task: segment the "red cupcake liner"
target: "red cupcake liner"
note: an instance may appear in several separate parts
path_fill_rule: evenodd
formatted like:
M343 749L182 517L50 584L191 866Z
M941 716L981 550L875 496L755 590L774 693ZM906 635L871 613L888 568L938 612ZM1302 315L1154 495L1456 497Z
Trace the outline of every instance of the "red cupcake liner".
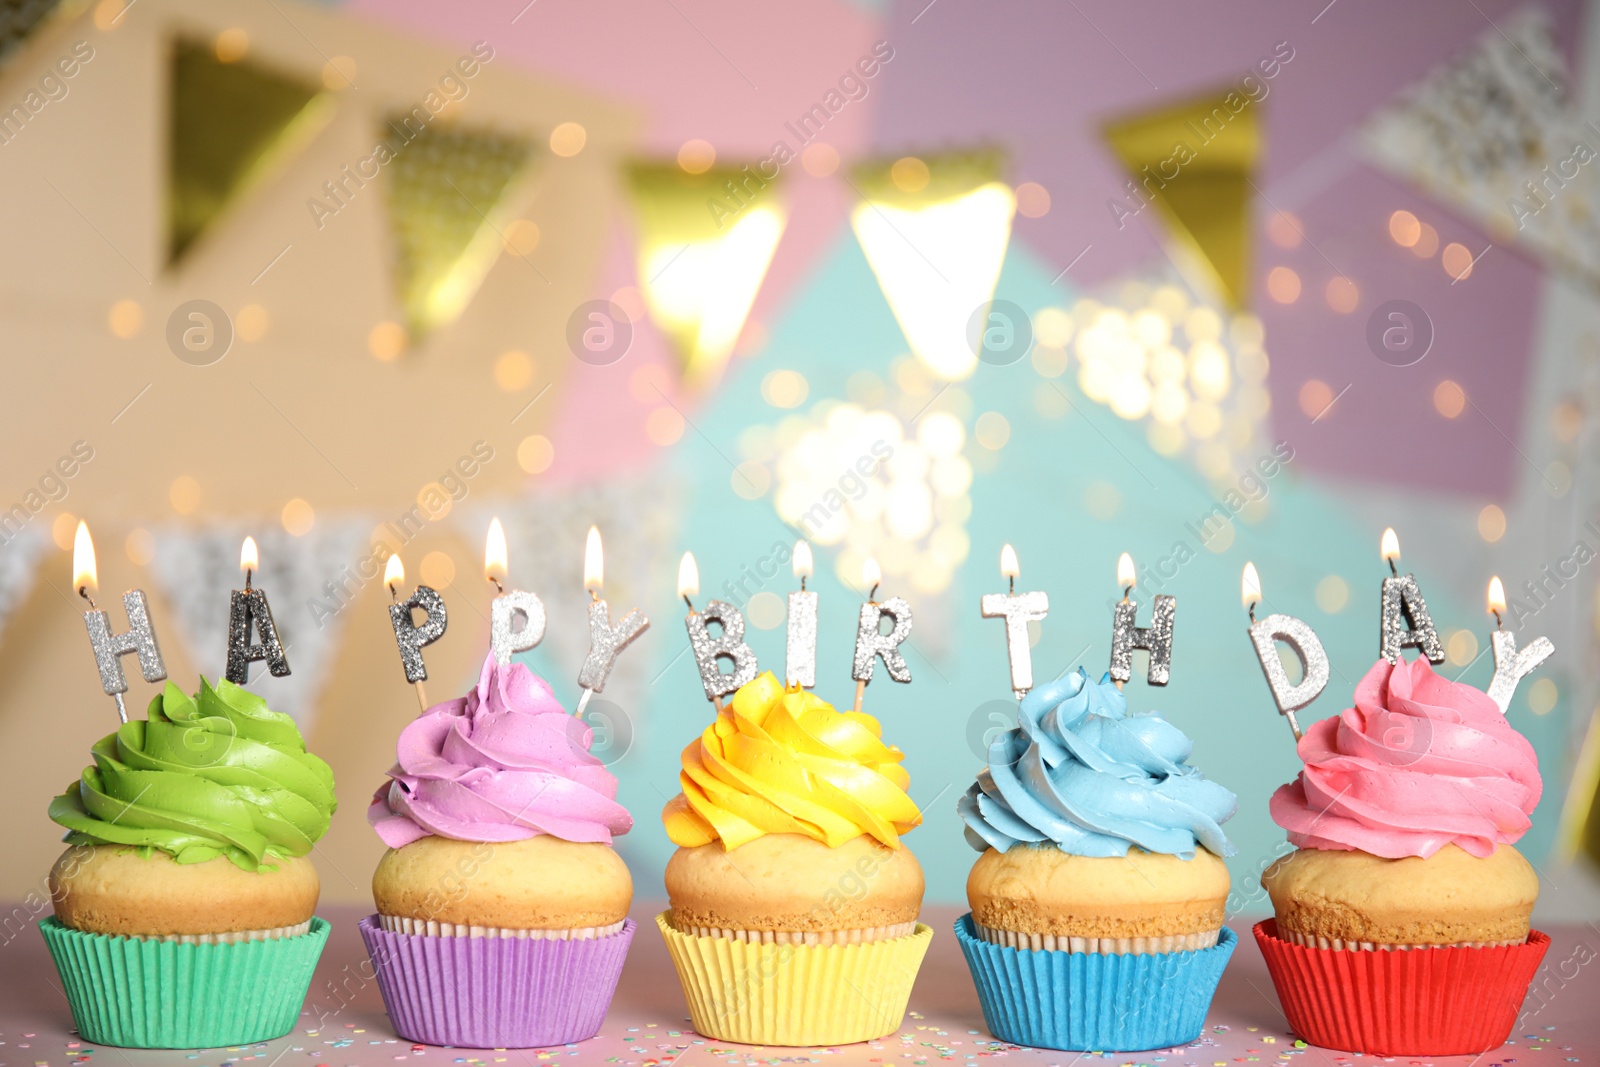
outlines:
M1546 934L1533 930L1524 944L1482 948L1444 947L1395 951L1309 948L1278 938L1275 919L1255 925L1254 936L1267 964L1290 1027L1307 1042L1327 1048L1385 1056L1417 1055L1434 1056L1479 1054L1501 1046L1509 1036L1523 1000L1551 941Z

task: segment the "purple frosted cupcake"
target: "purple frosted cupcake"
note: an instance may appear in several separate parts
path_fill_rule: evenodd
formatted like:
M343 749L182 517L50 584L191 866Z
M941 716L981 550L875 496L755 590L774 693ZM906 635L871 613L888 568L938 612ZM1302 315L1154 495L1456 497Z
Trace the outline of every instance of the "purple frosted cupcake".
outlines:
M590 752L592 730L560 706L548 684L519 662L501 668L488 658L476 688L463 698L436 705L420 715L399 737L397 762L369 808L368 820L389 848L372 878L377 913L360 924L391 1020L400 1037L423 1043L484 1048L541 1047L587 1039L597 1033L614 992L635 926L626 916L632 900L632 878L610 842L632 827L632 817L615 799L617 781Z

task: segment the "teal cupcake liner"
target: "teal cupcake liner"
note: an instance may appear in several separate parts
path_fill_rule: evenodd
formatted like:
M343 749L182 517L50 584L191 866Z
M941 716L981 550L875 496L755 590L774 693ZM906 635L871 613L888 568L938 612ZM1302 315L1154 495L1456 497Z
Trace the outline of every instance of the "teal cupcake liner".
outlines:
M974 979L987 1026L995 1037L1013 1044L1070 1051L1132 1052L1181 1046L1198 1038L1223 970L1238 942L1235 933L1223 927L1216 947L1178 953L1114 954L1022 950L988 943L977 936L969 913L956 921L955 932Z
M231 1046L273 1039L291 1032L298 1018L331 927L324 919L312 918L309 931L301 936L225 944L191 944L86 933L64 926L51 916L38 924L62 979L75 1025L84 1041L126 1048L198 1049Z

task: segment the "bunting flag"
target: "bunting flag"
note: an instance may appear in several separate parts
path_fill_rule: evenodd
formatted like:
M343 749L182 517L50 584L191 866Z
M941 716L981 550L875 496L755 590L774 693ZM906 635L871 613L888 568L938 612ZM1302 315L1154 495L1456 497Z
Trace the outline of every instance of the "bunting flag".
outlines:
M168 130L167 244L169 264L178 262L227 210L313 137L332 116L333 102L320 90L243 60L224 62L209 44L179 39L173 43Z
M1252 180L1261 152L1260 105L1238 88L1228 88L1172 105L1123 117L1108 124L1103 132L1108 144L1130 175L1119 206L1112 204L1119 226L1152 204L1169 230L1172 258L1196 284L1236 309L1248 306L1251 289L1251 213L1254 194Z
M62 0L0 0L0 63L4 63L21 46L40 24L62 7ZM67 5L69 9L76 10L84 6L80 1Z
M864 162L853 171L853 183L864 199L851 213L852 228L891 309L914 354L936 376L946 381L962 380L977 370L980 332L973 329L974 322L985 323L1007 252L1016 205L1012 190L1000 180L1005 160L994 151Z
M385 130L390 217L395 246L397 286L411 338L418 339L457 318L476 294L502 246L505 227L516 215L516 193L536 156L533 141L486 131L438 125L436 118L421 108L391 118Z
M716 167L691 175L676 164L635 163L629 170L629 186L640 231L637 255L639 281L653 322L667 336L682 363L684 383L692 389L704 389L718 380L739 338L786 225L787 216L776 171L764 178L762 164Z
M50 532L38 523L28 525L13 533L0 524L0 569L0 632L2 634L11 616L28 596L35 582L38 565L41 559L52 546Z
M1379 166L1483 224L1494 240L1515 243L1542 261L1577 276L1591 287L1600 288L1600 133L1573 107L1569 76L1548 12L1532 7L1483 35L1471 50L1443 64L1368 121L1361 132L1368 156Z
M339 650L339 634L348 617L354 577L371 525L365 520L326 521L319 517L314 529L296 538L277 527L263 532L253 526L235 525L157 530L150 572L175 616L175 631L201 674L215 682L225 668L231 590L243 587L239 564L240 547L247 533L257 538L262 566L254 585L266 593L292 673L284 677L271 677L264 663L253 664L248 688L264 697L272 709L292 715L304 734L312 728L318 693ZM196 680L176 680L188 690ZM330 589L342 590L342 595L330 596Z

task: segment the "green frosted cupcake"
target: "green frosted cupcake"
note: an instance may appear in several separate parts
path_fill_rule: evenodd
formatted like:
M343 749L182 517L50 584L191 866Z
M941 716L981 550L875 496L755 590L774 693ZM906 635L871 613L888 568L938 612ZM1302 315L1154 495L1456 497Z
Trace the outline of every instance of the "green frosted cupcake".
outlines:
M196 1048L240 1044L282 1036L294 1026L329 928L314 916L320 885L307 853L327 829L336 806L332 773L325 763L309 752L291 717L268 709L263 699L225 680L213 688L202 677L200 692L191 699L170 682L150 706L147 721L130 721L92 746L93 764L49 806L50 818L68 829L68 846L49 874L55 916L40 925L62 977L78 1031L88 1041L126 1047Z

